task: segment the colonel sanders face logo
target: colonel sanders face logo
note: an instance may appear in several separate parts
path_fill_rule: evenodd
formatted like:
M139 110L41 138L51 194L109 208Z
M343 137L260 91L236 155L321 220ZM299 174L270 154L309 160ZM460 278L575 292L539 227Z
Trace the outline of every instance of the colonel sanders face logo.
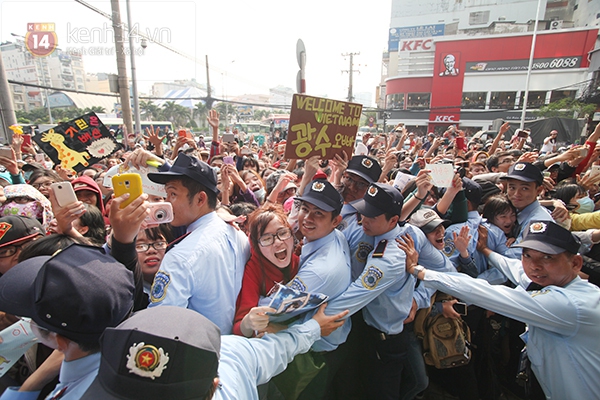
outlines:
M455 67L457 61L455 55L451 54L448 54L444 57L443 62L445 70L438 75L443 76L457 76L459 73L459 69Z

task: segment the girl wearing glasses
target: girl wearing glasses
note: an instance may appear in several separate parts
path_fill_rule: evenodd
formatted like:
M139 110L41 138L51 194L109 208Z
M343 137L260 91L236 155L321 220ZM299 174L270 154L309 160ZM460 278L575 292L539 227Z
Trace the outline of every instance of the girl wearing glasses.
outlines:
M238 297L233 330L233 334L250 337L267 331L269 320L265 312L273 310L268 307L270 299L266 296L276 283L287 284L298 272L299 257L294 252L294 237L284 212L281 206L270 203L250 214L248 229L251 246L251 256L245 267L241 290Z
M162 224L156 227L141 229L138 234L135 247L137 252L138 262L143 276L144 292L149 295L155 274L159 269L167 247L169 242L173 240L173 236L170 229L170 225Z

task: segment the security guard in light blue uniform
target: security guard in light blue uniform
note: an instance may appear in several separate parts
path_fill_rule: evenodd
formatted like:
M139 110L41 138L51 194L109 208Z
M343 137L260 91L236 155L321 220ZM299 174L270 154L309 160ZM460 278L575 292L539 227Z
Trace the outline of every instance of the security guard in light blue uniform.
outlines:
M341 309L349 309L351 314L361 310L368 328L368 334L363 340L362 346L366 351L369 392L373 399L395 399L415 395L426 387L427 381L402 385L401 377L403 368L410 370L419 363L424 372L422 357L412 330L404 332L404 321L409 315L413 301L415 280L401 269L405 266L405 254L397 245L395 239L400 238L403 233L410 233L425 251L427 260L434 258L426 251L425 243L429 243L424 235L417 233L418 229L411 226L399 227L398 223L402 210L403 197L398 190L387 184L373 183L367 190L363 200L355 202L354 206L362 216L362 227L366 234L372 237L377 245L369 255L363 272L341 296L331 301L326 312L332 314ZM433 248L439 257L437 267L444 265L443 256Z
M209 165L193 157L181 154L168 172L152 173L148 174L149 180L167 185L167 201L174 203L174 221L187 227L186 236L178 241L176 245L168 250L155 277L151 291L150 306L169 305L192 309L202 314L218 326L223 334L231 334L237 297L240 290L245 264L249 257L250 251L247 237L217 216L209 200L201 201L202 198L216 197L218 193L216 174ZM181 182L186 179L201 184L205 190L194 195L192 201L188 197L189 191ZM168 188L174 181L179 182L175 191Z
M341 212L343 219L337 229L341 231L347 239L351 254L352 280L354 280L362 273L368 255L373 249L373 239L365 234L361 225L361 216L352 205L356 201L362 199L365 194L369 184L377 182L381 174L382 170L377 160L371 157L363 155L356 155L350 160L347 168L342 177L342 188L341 193L344 200L344 205Z
M524 250L521 261L510 259L484 249L490 264L499 269L516 285L515 290L502 285L492 285L481 279L473 279L463 274L443 274L416 266L409 266L408 271L418 276L427 285L484 308L528 324L528 332L522 335L527 344L527 351L532 369L548 399L597 399L600 392L600 345L598 339L600 331L600 289L578 277L583 262L578 252L580 244L572 233L553 222L544 220L534 220L524 228L525 234L518 246Z

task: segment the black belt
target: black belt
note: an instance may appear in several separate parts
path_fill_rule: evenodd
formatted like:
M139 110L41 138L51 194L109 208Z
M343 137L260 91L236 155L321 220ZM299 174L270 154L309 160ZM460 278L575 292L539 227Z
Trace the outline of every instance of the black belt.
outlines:
M395 334L388 334L384 332L380 331L375 328L371 326L367 325L367 327L370 333L378 340L383 341L392 339L397 337L401 335L404 332L402 332Z

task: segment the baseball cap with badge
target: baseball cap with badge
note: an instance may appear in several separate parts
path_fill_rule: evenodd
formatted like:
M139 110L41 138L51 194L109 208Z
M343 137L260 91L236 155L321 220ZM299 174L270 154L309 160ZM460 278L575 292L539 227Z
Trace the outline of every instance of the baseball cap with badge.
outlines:
M10 314L31 318L39 326L77 342L91 343L99 340L104 328L116 326L128 316L133 307L134 281L132 272L123 265L110 256L105 254L101 248L77 244L73 244L53 256L38 256L23 261L5 273L0 279L0 309Z
M544 253L553 255L562 253L566 251L573 254L578 254L581 243L577 237L573 235L570 231L551 221L533 221L526 227L523 240L519 243L512 246L535 250Z
M148 173L148 178L152 181L157 183L164 184L171 180L177 179L183 176L186 176L195 181L201 184L208 190L216 194L220 193L217 187L217 175L213 168L204 162L199 160L195 157L180 153L169 171L165 172Z
M301 196L295 198L295 200L299 200L307 202L327 212L337 211L339 214L343 206L343 199L339 192L325 179L316 179L309 183Z
M538 186L543 184L544 177L542 173L539 168L530 163L518 162L510 167L507 175L500 179L514 179L526 182L535 182Z
M381 167L378 161L374 158L363 155L355 156L348 162L348 166L346 172L354 174L364 179L370 183L376 182L378 181L382 171Z
M411 216L409 222L410 224L419 228L426 234L432 232L440 225L446 227L450 225L451 221L440 218L438 214L434 210L430 209L419 209Z
M367 190L363 198L353 203L353 207L362 215L370 218L374 218L385 213L388 213L400 216L402 212L403 198L402 194L394 187L390 185L381 183L372 183Z
M40 222L36 219L22 216L6 216L1 218L0 219L0 249L7 246L18 244L39 236L44 236L44 231Z
M220 332L217 326L200 314L192 310L171 306L164 306L141 310L115 328L107 328L101 339L102 353L99 371L94 381L82 398L87 400L96 399L127 399L142 398L148 400L157 399L202 399L209 390L218 374L221 340Z

